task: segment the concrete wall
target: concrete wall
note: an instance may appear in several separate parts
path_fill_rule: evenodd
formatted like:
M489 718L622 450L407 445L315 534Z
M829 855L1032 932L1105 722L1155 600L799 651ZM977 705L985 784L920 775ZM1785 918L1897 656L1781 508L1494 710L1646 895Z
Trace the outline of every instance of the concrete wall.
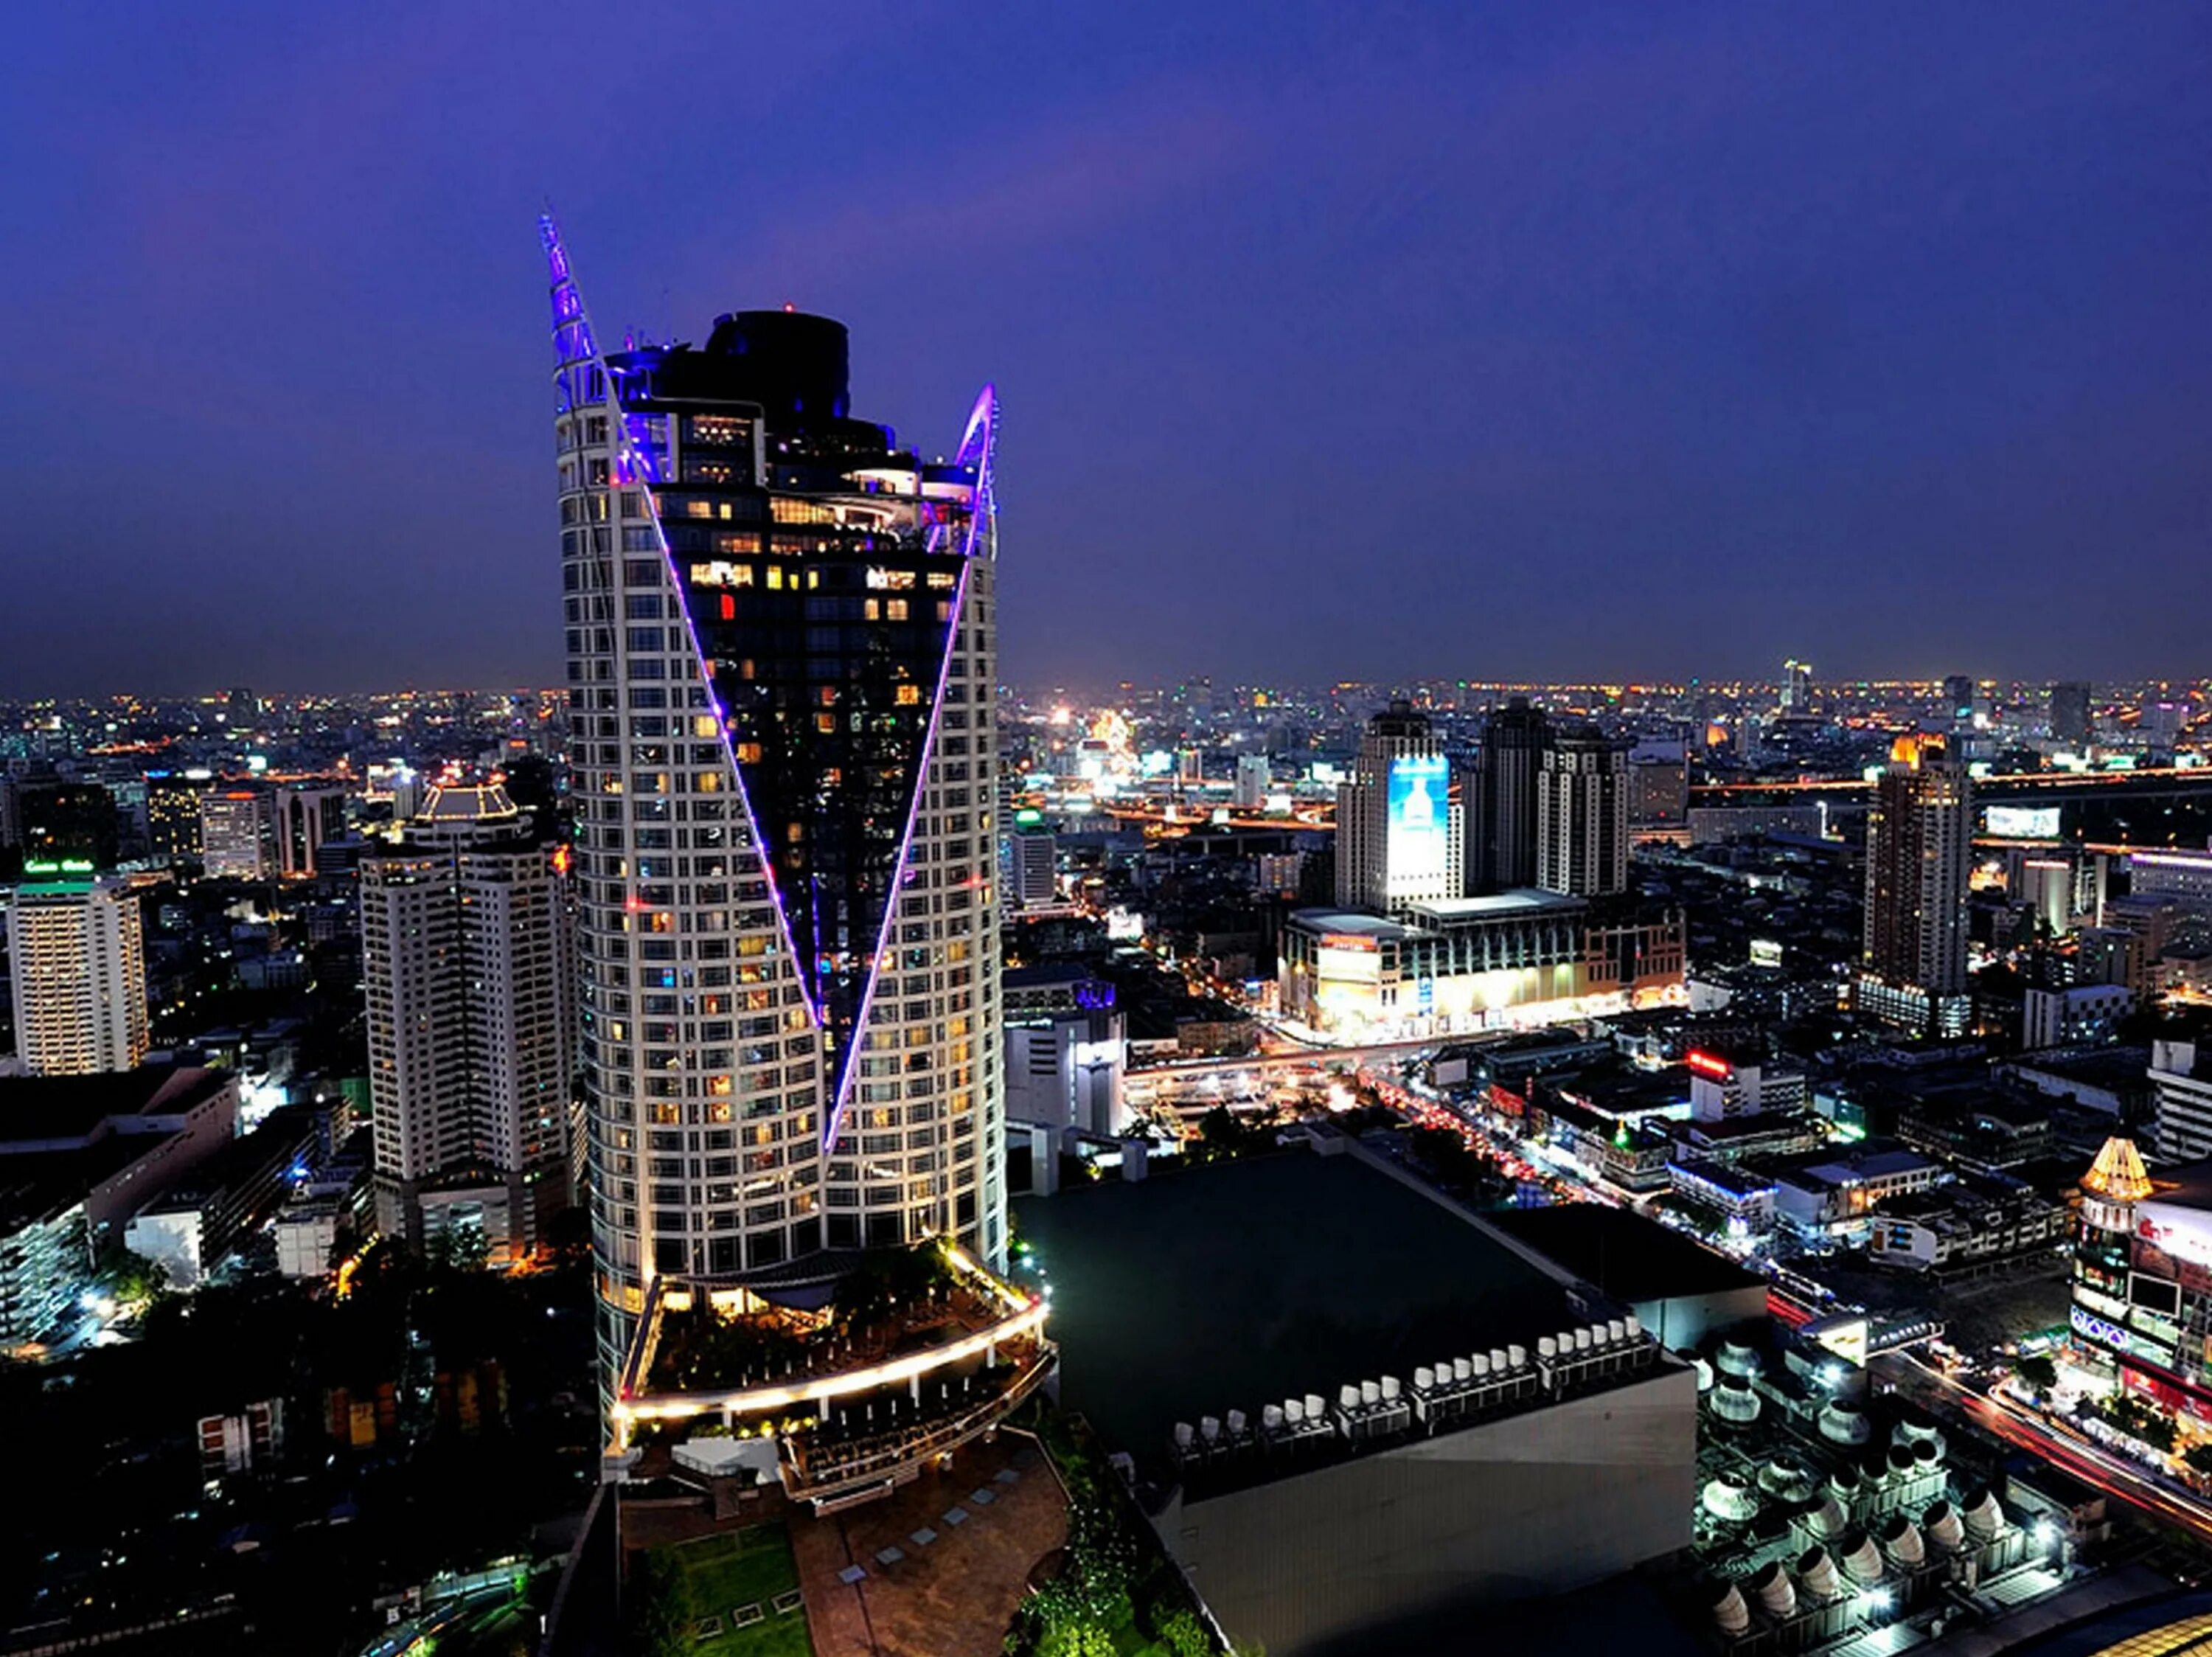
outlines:
M1405 1644L1456 1626L1461 1637L1474 1641L1478 1629L1456 1618L1490 1602L1569 1591L1690 1544L1695 1499L1696 1390L1693 1373L1673 1368L1630 1386L1188 1504L1178 1496L1156 1520L1164 1544L1234 1640L1263 1642L1270 1657L1330 1657L1338 1653L1422 1648Z

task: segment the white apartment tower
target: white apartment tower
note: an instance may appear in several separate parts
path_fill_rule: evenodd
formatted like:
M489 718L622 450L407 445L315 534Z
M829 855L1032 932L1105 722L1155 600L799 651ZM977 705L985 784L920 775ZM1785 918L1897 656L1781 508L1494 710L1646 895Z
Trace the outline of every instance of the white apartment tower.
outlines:
M574 940L558 848L544 844L498 788L448 788L431 791L423 814L405 826L399 839L362 858L360 877L379 1228L419 1245L459 1212L481 1227L495 1251L520 1255L541 1241L545 1222L569 1201L574 1038Z
M826 1282L866 1250L951 1237L995 1268L1006 1252L996 805L994 402L987 389L949 459L929 462L848 411L847 330L830 320L781 310L721 316L704 344L599 351L551 222L543 227L551 271L571 772L579 818L582 1039L603 1372L617 1369L655 1276Z
M149 1020L141 913L137 899L121 886L72 872L36 875L17 889L7 912L7 932L17 1033L17 1057L33 1075L82 1075L133 1069L143 1060L149 1045Z

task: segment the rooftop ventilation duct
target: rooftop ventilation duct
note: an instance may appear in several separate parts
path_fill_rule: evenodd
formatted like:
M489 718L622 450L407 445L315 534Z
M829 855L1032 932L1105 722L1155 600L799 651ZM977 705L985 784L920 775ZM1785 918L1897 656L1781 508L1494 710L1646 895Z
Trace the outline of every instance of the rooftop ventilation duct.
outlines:
M1715 1519L1731 1523L1746 1523L1756 1516L1759 1505L1748 1483L1735 1475L1723 1473L1706 1483L1700 1500L1705 1511Z
M1920 1530L1907 1515L1898 1513L1885 1522L1881 1530L1881 1548L1887 1557L1901 1570L1909 1571L1924 1563L1926 1550Z
M1847 1446L1863 1445L1868 1442L1872 1431L1864 1413L1855 1405L1841 1399L1831 1399L1822 1407L1818 1418L1818 1429L1822 1437L1832 1443Z
M1838 1543L1836 1550L1843 1574L1856 1588L1863 1589L1880 1582L1885 1569L1880 1552L1873 1540L1862 1531L1854 1529Z
M1724 1635L1735 1636L1749 1631L1750 1620L1747 1608L1735 1584L1729 1583L1717 1593L1712 1603L1712 1615L1717 1627Z
M1824 1602L1836 1598L1841 1593L1841 1586L1831 1556L1825 1547L1814 1545L1801 1555L1797 1563L1797 1574L1803 1593L1816 1602Z
M1748 1579L1748 1583L1764 1611L1777 1619L1787 1619L1794 1615L1797 1608L1797 1596L1790 1577L1779 1561L1770 1560Z
M2006 1526L2002 1508L1992 1494L1987 1489L1979 1489L1967 1496L1962 1516L1964 1527L1968 1536L1977 1543L1986 1542L2001 1534Z
M1964 1527L1957 1510L1947 1501L1938 1500L1926 1510L1923 1520L1926 1539L1943 1552L1956 1552L1965 1544Z
M1759 1354L1753 1349L1741 1343L1723 1342L1715 1360L1717 1368L1725 1374L1746 1377L1754 1376L1759 1373L1763 1366Z
M1749 1423L1758 1419L1761 1408L1760 1399L1741 1378L1732 1378L1716 1387L1709 1398L1709 1406L1712 1413L1721 1420L1738 1424Z

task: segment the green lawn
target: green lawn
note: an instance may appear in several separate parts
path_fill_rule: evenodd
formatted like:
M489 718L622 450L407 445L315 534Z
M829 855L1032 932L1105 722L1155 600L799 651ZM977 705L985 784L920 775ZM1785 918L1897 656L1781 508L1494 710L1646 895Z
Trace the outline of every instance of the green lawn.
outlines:
M744 1529L684 1544L672 1550L690 1588L692 1605L700 1617L720 1617L722 1632L690 1646L698 1657L813 1657L814 1643L806 1636L806 1612L804 1607L777 1615L775 1597L799 1587L799 1567L791 1561L791 1538L781 1525L748 1525ZM732 1627L730 1616L739 1605L759 1605L763 1618L749 1628Z

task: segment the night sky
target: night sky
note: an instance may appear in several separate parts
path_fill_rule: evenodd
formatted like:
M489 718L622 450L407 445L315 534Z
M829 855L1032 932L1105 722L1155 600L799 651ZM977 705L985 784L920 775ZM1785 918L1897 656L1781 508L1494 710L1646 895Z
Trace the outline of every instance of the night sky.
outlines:
M551 201L599 326L702 339L717 311L790 302L852 325L855 410L931 453L951 447L981 381L1001 388L1003 666L1017 679L1770 676L1786 653L1839 677L1956 671L2036 677L2212 672L2212 10L2201 4L1303 6L1288 3L343 6L287 3L17 7L0 89L0 695L252 685L284 691L555 681L560 637L545 287L533 219Z

